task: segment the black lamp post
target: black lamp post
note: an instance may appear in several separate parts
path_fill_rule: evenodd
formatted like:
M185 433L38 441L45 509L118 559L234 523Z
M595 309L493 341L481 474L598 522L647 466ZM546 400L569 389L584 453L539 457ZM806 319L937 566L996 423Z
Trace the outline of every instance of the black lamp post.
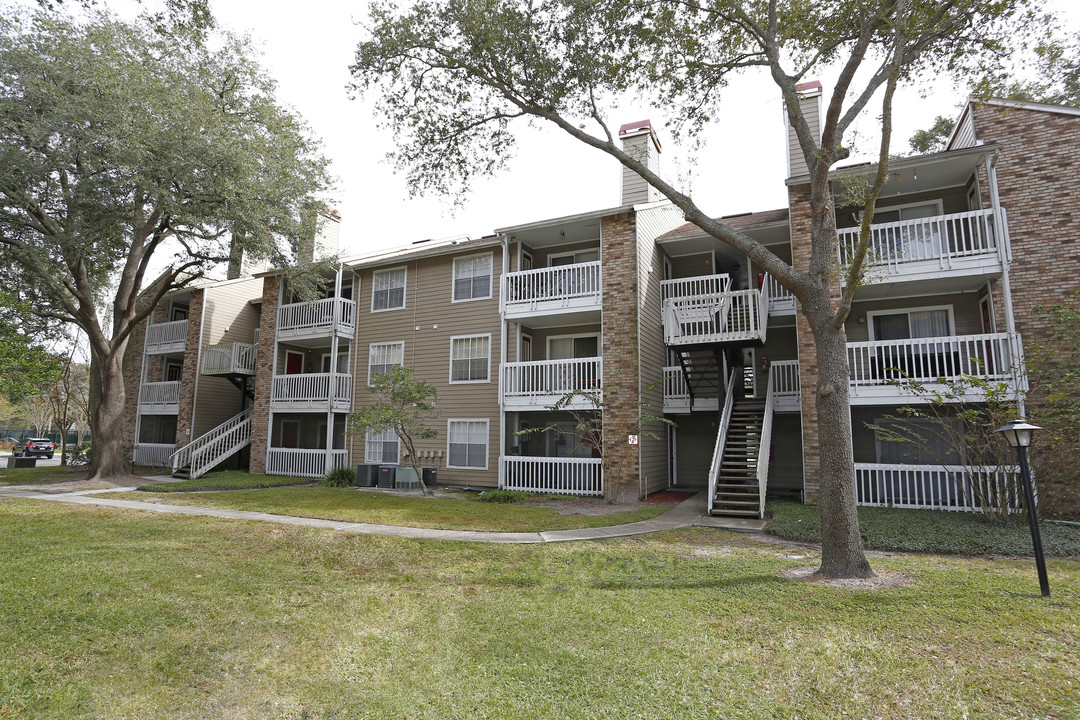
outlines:
M998 429L997 432L1004 434L1010 445L1017 449L1025 495L1026 508L1028 513L1042 597L1050 597L1050 592L1036 509L1033 488L1028 461L1028 449L1031 444L1033 432L1043 428L1027 423L1024 419L1020 418Z

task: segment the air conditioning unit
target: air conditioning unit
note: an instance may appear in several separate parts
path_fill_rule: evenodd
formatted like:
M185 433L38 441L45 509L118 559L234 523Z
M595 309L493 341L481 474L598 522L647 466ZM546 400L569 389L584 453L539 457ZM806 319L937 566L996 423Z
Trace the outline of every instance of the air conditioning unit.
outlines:
M380 465L378 468L378 478L377 487L385 489L393 489L395 486L395 477L398 466L392 465Z
M379 465L373 464L359 464L357 467L355 486L362 487L375 487L378 483L378 475Z

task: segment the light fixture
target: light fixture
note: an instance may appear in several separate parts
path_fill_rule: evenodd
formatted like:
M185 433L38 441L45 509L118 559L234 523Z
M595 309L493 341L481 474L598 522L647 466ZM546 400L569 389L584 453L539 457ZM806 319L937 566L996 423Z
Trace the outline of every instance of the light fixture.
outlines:
M1023 418L1019 418L996 430L1005 436L1010 445L1015 448L1026 448L1030 447L1034 430L1035 431L1043 428L1027 423Z

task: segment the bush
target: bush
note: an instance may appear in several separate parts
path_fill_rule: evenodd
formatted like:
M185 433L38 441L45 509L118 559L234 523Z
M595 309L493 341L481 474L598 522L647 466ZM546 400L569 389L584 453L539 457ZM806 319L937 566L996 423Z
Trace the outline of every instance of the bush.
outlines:
M81 445L72 445L67 447L67 463L72 466L79 466L88 464L91 458L90 454L91 448L89 442Z
M480 493L478 500L491 503L516 503L525 501L531 497L529 493L523 491L507 490L491 490Z
M339 467L333 469L327 473L325 477L321 480L321 484L325 487L350 487L355 484L356 476L356 470L352 467Z

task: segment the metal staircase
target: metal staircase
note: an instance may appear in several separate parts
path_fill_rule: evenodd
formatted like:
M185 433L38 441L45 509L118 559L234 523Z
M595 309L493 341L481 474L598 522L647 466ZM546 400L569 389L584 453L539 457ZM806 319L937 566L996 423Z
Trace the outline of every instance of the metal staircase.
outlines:
M178 478L196 478L212 469L250 444L252 436L253 408L250 407L176 451L169 459L173 469L172 476Z
M763 518L768 476L773 412L773 401L771 391L764 400L735 401L732 394L737 372L732 372L727 389L725 402L709 477L709 514ZM771 369L767 388L773 387Z

